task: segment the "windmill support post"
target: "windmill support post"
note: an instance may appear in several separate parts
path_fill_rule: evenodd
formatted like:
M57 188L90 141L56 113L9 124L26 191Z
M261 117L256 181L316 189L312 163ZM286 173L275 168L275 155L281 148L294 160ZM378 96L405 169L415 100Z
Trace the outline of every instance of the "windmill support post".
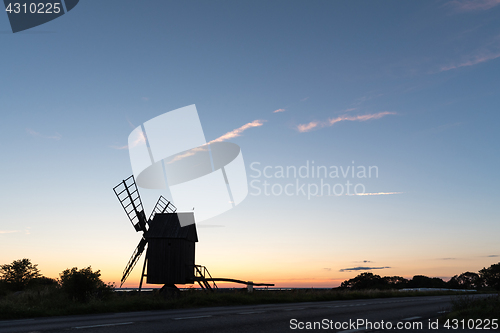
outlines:
M145 275L145 271L147 263L147 253L144 260L144 261L141 277L140 281L139 290L137 291L141 292L143 281L143 279Z

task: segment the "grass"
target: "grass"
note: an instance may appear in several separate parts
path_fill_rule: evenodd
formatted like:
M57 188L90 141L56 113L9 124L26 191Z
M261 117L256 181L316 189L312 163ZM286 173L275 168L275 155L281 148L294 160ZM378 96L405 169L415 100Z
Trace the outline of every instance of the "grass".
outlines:
M495 319L500 320L500 294L481 299L475 299L468 295L462 295L454 299L452 306L452 311L444 317L445 321L447 319Z
M411 291L403 292L392 290L383 291L379 290L353 291L329 290L306 290L302 289L277 291L259 290L249 293L244 290L239 290L210 293L196 290L189 290L181 292L175 297L167 297L157 292L149 292L140 294L136 292L114 292L102 299L94 297L83 303L72 300L57 287L52 286L41 289L8 294L0 297L0 320L29 318L47 316L53 316L120 312L188 308L218 306L247 305L281 303L327 301L395 297L425 296L436 295L451 295L457 293L449 292L417 292Z

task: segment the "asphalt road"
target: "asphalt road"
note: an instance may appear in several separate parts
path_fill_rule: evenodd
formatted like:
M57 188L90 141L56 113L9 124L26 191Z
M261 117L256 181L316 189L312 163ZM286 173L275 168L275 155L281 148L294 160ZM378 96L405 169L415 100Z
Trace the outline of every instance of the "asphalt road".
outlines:
M248 306L239 306L139 312L29 319L25 320L0 321L0 332L71 332L88 333L97 332L102 333L177 332L204 333L219 332L254 333L312 331L351 332L361 331L370 332L389 332L388 325L392 325L392 332L465 332L473 330L453 329L429 329L430 323L434 323L439 315L450 309L452 296L431 296L426 297L391 298L362 300L279 304ZM397 329L398 325L404 329ZM318 322L314 328L314 322Z

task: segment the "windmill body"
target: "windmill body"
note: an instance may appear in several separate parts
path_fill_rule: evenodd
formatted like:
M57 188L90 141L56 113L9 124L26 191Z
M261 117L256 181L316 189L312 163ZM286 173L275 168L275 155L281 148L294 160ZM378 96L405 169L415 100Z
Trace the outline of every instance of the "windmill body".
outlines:
M148 246L146 256L148 261L147 268L147 283L152 284L164 284L168 285L183 284L191 284L195 282L195 243L198 241L195 223L182 227L179 220L192 219L194 222L194 215L191 211L186 213L157 213L149 224L149 229L146 235Z

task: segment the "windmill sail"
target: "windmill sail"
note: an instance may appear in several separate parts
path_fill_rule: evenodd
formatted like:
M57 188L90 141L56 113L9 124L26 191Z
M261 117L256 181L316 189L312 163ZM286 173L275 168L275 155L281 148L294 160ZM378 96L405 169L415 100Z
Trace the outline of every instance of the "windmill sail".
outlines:
M122 286L139 260L147 244L147 243L146 239L142 238L139 243L131 257L123 273L123 274L120 287Z
M176 208L172 203L162 196L160 196L148 220L148 221L152 221L154 217L157 213L174 213L176 212Z
M113 189L129 219L136 231L147 231L146 224L146 218L141 200L137 186L135 182L134 176L133 175L128 178L124 180Z

